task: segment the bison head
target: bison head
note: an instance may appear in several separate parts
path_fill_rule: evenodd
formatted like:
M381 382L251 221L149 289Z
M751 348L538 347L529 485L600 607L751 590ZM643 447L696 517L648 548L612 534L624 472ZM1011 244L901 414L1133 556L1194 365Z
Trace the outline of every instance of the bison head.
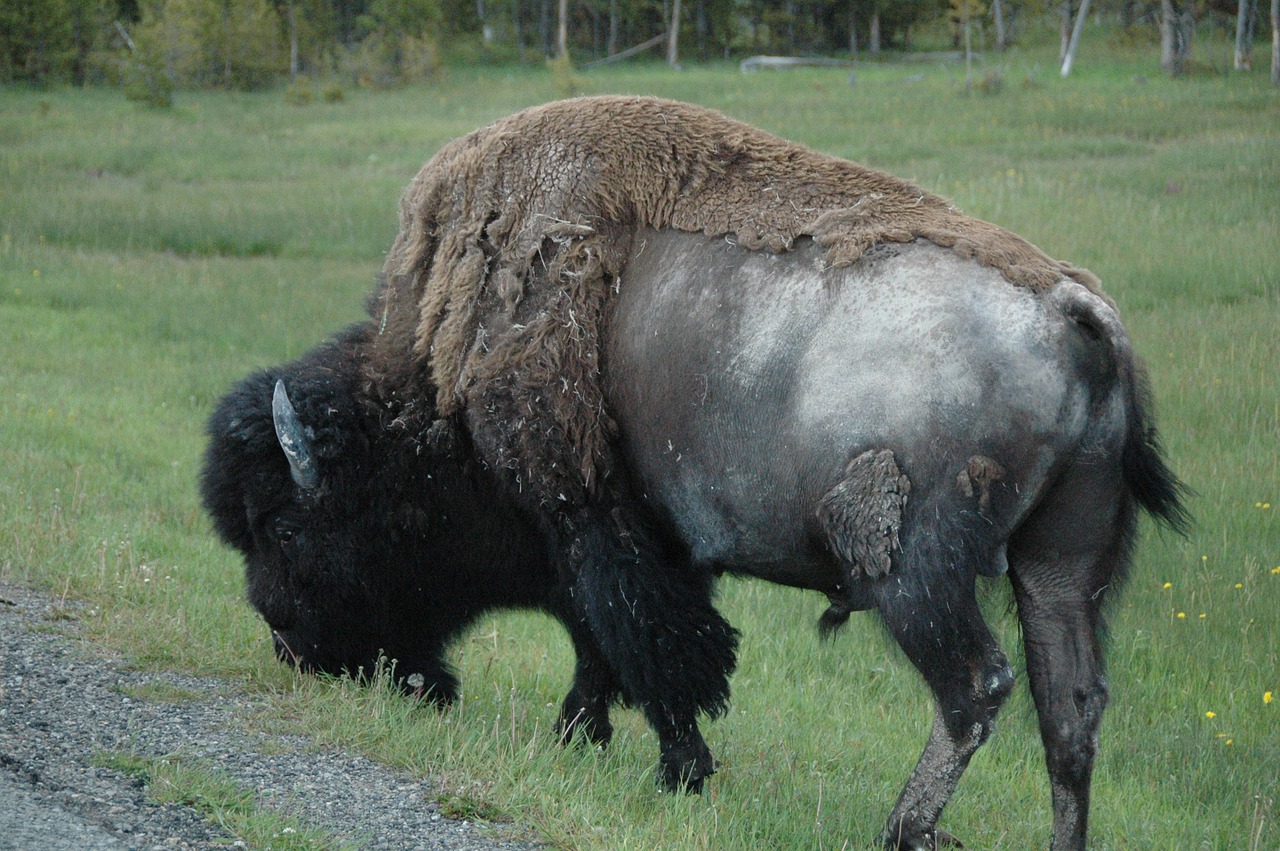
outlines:
M333 674L372 673L380 655L396 660L395 675L405 688L420 688L444 703L456 696L457 682L442 656L447 643L484 610L497 606L546 607L551 578L545 555L531 525L504 499L487 471L470 462L464 437L447 421L434 419L427 393L406 399L370 378L364 362L371 328L362 324L290 365L250 375L221 400L210 419L201 486L204 504L220 537L244 556L249 600L270 626L278 657L304 669Z

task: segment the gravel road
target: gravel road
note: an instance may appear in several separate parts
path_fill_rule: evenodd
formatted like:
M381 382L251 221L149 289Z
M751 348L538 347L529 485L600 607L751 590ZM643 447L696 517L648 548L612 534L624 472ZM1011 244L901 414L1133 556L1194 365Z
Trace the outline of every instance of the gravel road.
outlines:
M469 851L526 851L539 845L494 840L470 823L446 819L436 811L431 785L351 754L312 750L306 737L264 734L248 729L244 721L263 701L228 682L173 673L148 673L129 670L123 661L78 638L76 621L49 597L0 583L0 849L18 851L227 848L244 845L188 807L153 802L140 783L119 772L89 765L95 753L118 750L152 757L178 753L207 761L256 794L259 804L296 818L304 827L321 828L352 848ZM199 698L170 703L143 701L127 696L132 687L162 684L196 694Z

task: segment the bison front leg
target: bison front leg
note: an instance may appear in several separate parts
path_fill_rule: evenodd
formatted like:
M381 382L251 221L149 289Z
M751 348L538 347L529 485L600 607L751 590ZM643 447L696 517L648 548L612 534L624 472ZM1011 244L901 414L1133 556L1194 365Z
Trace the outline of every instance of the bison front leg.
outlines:
M617 507L584 512L575 520L573 541L568 554L573 575L574 604L582 614L596 646L614 673L623 696L642 710L660 742L660 781L667 790L700 792L704 779L715 771L715 763L698 728L697 715L719 716L726 710L729 694L728 678L735 666L737 633L712 606L713 578L708 570L693 565L636 511Z
M576 654L574 681L562 705L557 725L557 731L561 742L568 745L579 731L592 745L602 748L608 746L614 730L609 718L609 708L619 697L619 686L615 672L600 652L584 617L574 611L565 619Z
M877 592L879 609L891 633L931 687L935 701L935 718L929 739L887 822L883 842L889 849L931 849L958 842L935 826L973 754L991 734L998 711L1012 689L1015 678L1006 658L982 618L974 593L976 562L936 543L943 537L927 533L932 541L907 543L899 571L881 582Z

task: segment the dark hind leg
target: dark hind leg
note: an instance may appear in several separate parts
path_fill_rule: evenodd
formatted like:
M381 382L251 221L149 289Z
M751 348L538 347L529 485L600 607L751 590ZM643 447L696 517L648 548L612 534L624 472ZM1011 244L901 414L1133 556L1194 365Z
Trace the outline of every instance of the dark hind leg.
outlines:
M622 696L640 708L658 735L660 746L660 780L668 790L700 791L704 778L715 772L715 763L697 726L699 712L714 717L725 711L729 695L728 678L735 665L737 633L712 606L713 577L656 534L637 511L619 505L611 510L599 507L584 510L575 517L568 552L573 578L574 605L581 611L596 646L616 677Z
M935 717L929 740L888 821L883 839L887 849L928 849L955 842L935 825L975 750L991 735L997 713L1013 687L1014 675L1005 656L983 620L975 597L974 584L979 556L966 553L962 535L949 535L935 529L916 530L905 537L901 567L878 585L878 607L890 632L931 687L935 701Z
M1053 851L1085 849L1092 773L1100 725L1109 694L1099 633L1102 629L1101 606L1108 586L1128 562L1133 534L1133 510L1070 481L1045 503L1010 543L1010 572L1024 638L1028 676L1037 711L1051 785L1053 808Z

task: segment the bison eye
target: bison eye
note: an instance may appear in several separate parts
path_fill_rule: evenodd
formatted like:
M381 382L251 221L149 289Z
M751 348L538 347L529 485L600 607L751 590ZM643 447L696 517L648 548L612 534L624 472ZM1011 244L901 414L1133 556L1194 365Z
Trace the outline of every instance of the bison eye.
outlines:
M297 537L297 530L294 526L284 523L278 522L273 529L276 540L282 546L287 546L293 543Z

